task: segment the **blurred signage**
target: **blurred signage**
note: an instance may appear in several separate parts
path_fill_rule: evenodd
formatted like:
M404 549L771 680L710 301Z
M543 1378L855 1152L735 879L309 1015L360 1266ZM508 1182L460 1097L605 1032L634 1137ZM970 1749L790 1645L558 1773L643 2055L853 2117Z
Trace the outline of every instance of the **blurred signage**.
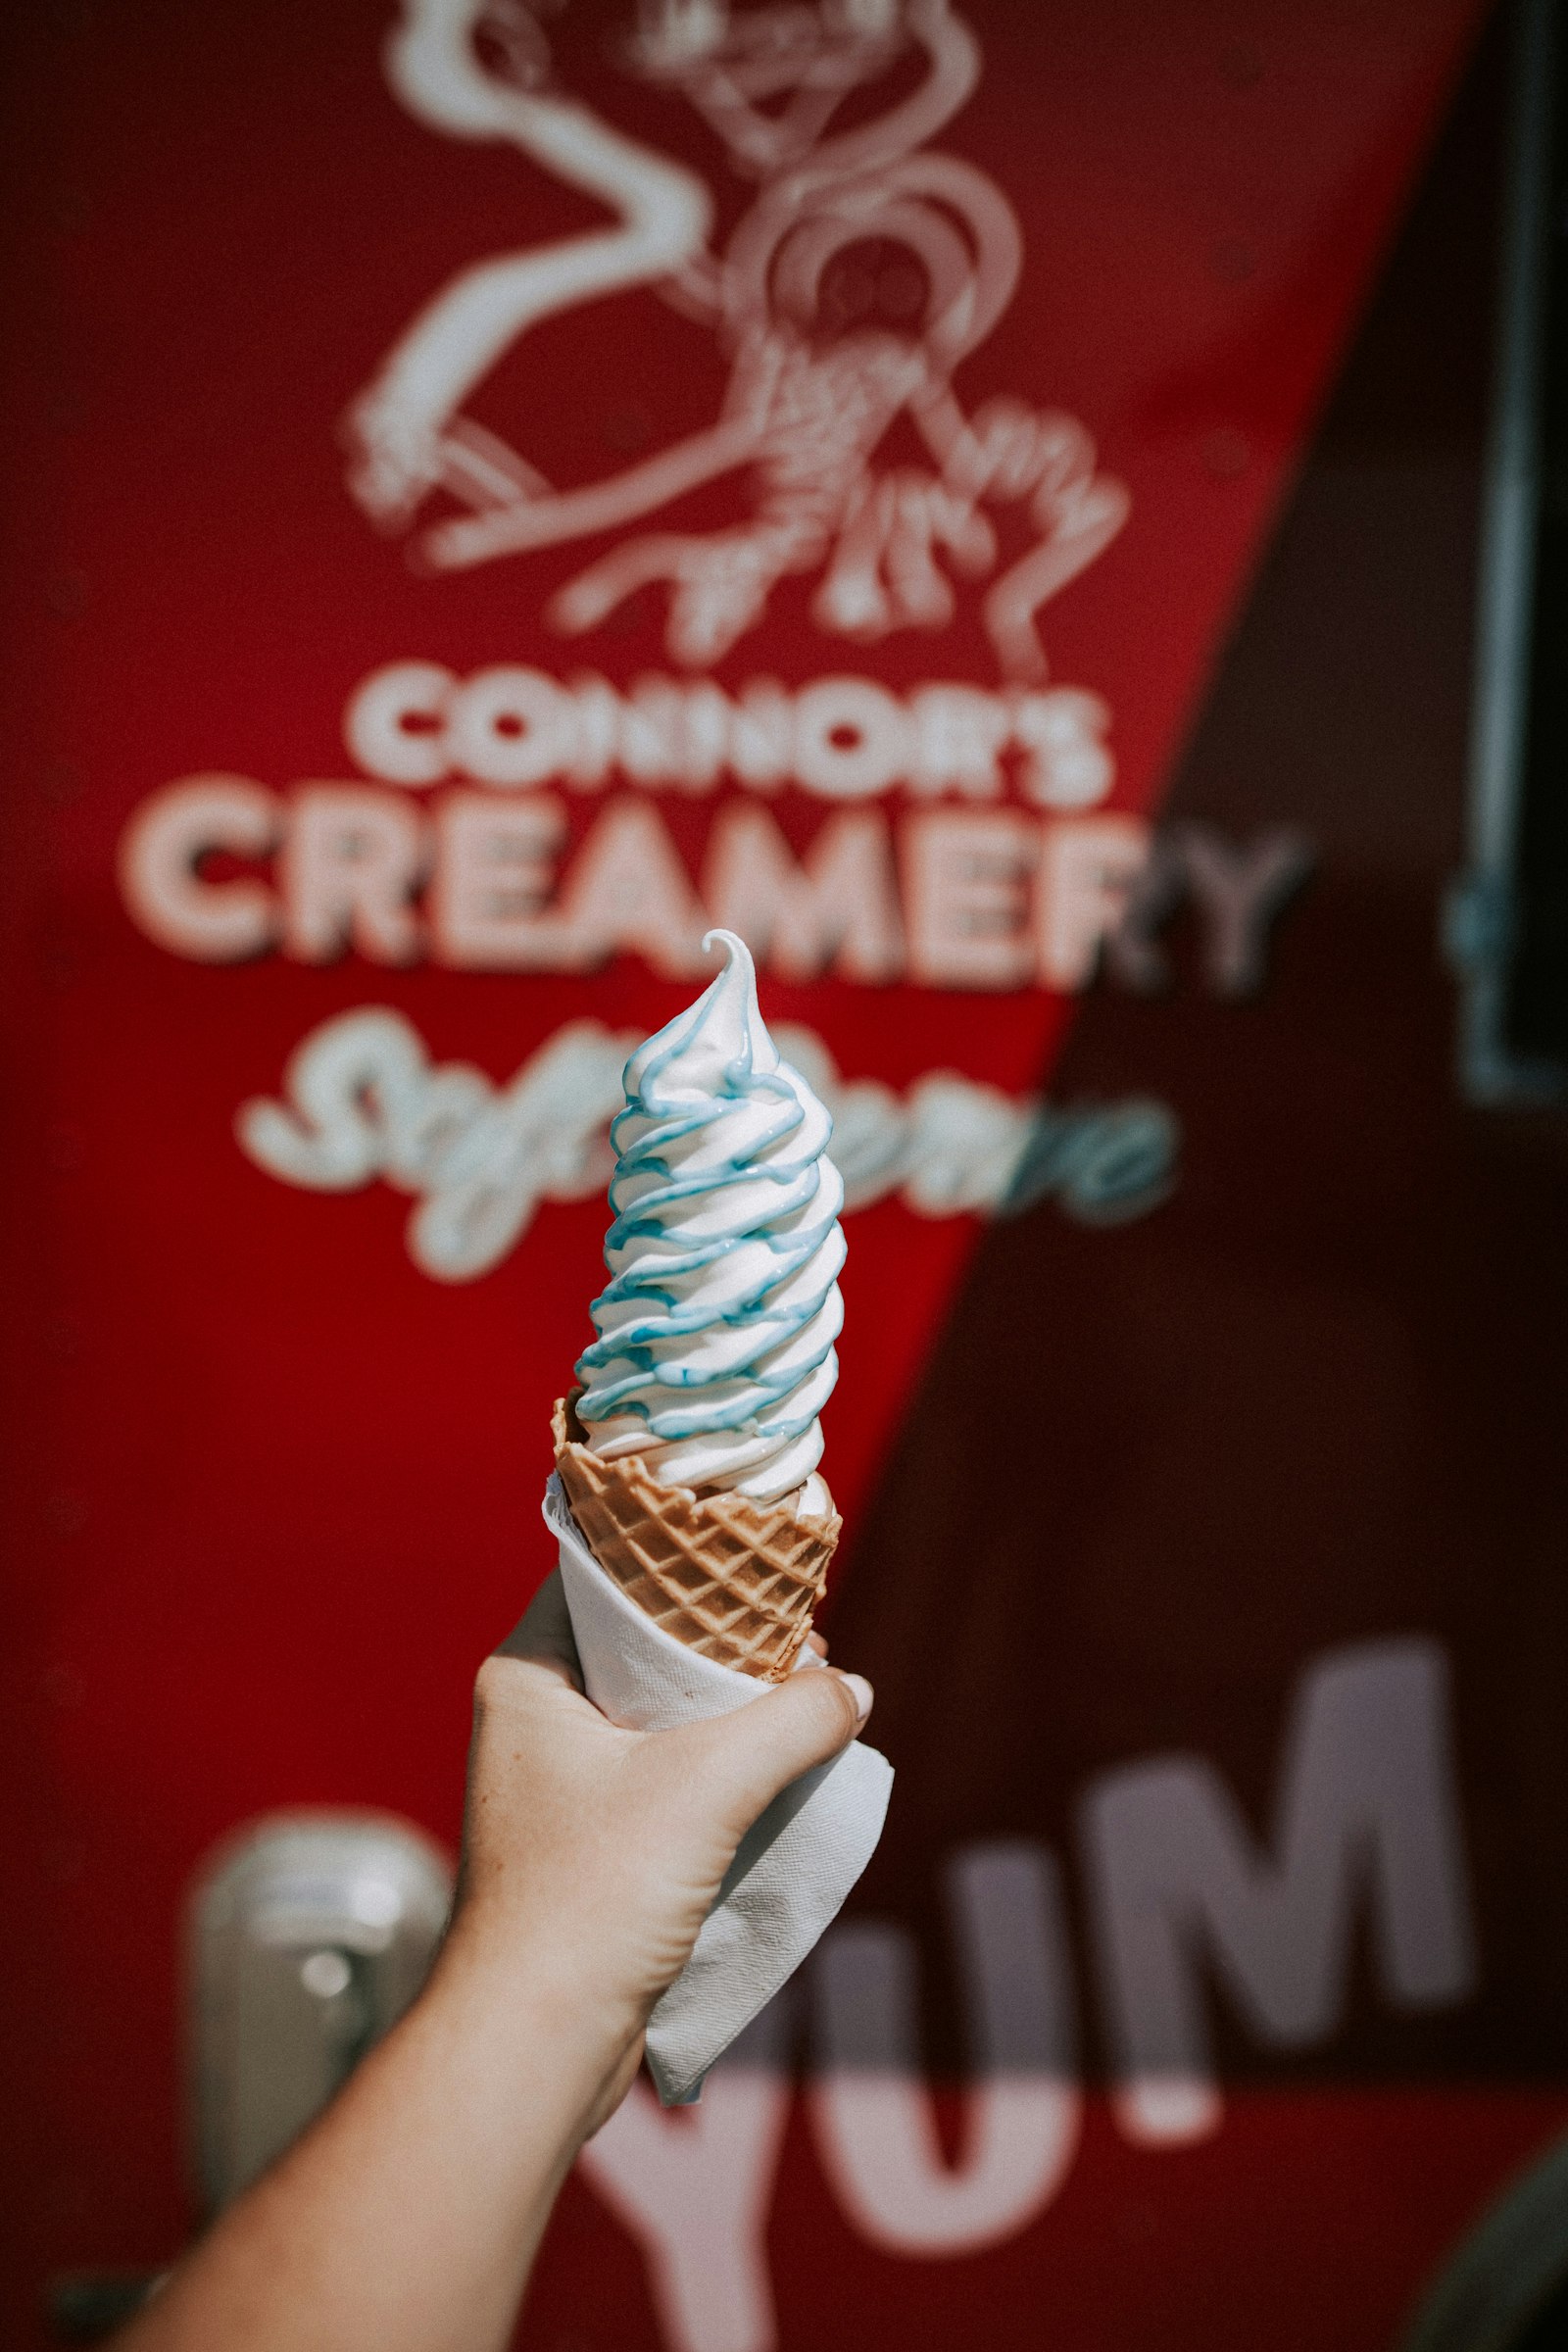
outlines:
M815 2153L847 2223L877 2252L915 2261L972 2256L1028 2229L1063 2191L1080 2148L1085 2107L1077 2058L1081 2008L1061 1864L1040 1845L1014 1839L974 1845L947 1857L942 1888L971 2056L956 2161L944 2149L920 2056L918 1956L910 1937L884 1922L841 1926L713 2076L692 2114L665 2115L643 2083L583 2154L585 2175L642 2245L664 2342L672 2352L772 2352L780 2339L764 2237L791 2097L786 2069L804 2039L814 2055L805 2099ZM1111 2113L1126 2141L1141 2149L1183 2148L1219 2129L1224 2107L1210 2053L1203 1972L1213 1969L1274 2048L1303 2051L1328 2042L1345 2020L1349 1953L1363 1904L1373 1921L1380 1995L1394 2010L1426 2013L1461 2003L1475 1988L1476 1954L1455 1796L1446 1671L1437 1646L1418 1641L1365 1645L1311 1661L1301 1679L1285 1742L1275 1850L1255 1851L1221 1780L1203 1759L1182 1755L1130 1761L1089 1784L1073 1808L1090 1915L1091 1983L1117 2064Z
M51 274L20 438L17 773L44 779L46 810L6 863L26 1111L48 1153L14 1232L18 1330L59 1336L17 1384L26 1690L15 1825L49 1859L35 1908L51 1967L14 1951L16 2014L71 2016L74 2101L41 2030L22 2061L46 2139L24 2282L80 2259L162 2261L182 2231L173 2106L172 1922L196 1858L247 1818L301 1804L390 1806L451 1842L471 1667L550 1565L536 1516L549 1418L598 1281L609 1124L628 1045L694 994L712 923L753 941L770 1023L831 1104L855 1220L828 1467L847 1521L848 1601L870 1496L986 1220L1053 1201L1100 1267L1178 1187L1184 1102L1160 1008L1195 946L1186 1004L1253 996L1315 850L1312 808L1231 822L1161 811L1162 795L1471 34L1473 0L1389 0L1377 10L929 0L277 2L218 12L72 13L28 35L27 230ZM1222 2094L1199 1980L1212 1966L1269 2050L1322 2050L1348 2010L1362 1918L1374 1923L1367 2000L1380 2017L1444 2013L1479 1982L1443 1649L1409 1609L1361 1640L1293 1623L1276 1817L1247 1827L1212 1744L1130 1704L1027 1765L1063 1794L1075 1850L1008 1824L1025 1806L1005 1775L954 1832L906 1734L910 1906L941 1904L965 2049L928 2051L913 1930L856 1914L690 2117L629 2103L567 2193L537 2291L541 2340L755 2352L782 2343L928 2343L938 2275L1003 2343L1036 2340L1048 2262L1054 2326L1102 2303L1098 2198L1117 2166L1195 2149L1193 2245L1258 2159L1254 2110ZM1104 1094L1057 1095L1054 1058L1091 985L1143 1025ZM985 1334L1088 1388L1102 1315L1052 1300ZM1024 1405L1006 1435L1013 1482L1071 1483L1047 1417ZM1124 2341L1180 2302L1154 2256L1119 2310ZM983 1630L991 1561L967 1538L906 1573L961 1574ZM981 1473L943 1432L928 1451L954 1519ZM889 1643L906 1666L944 1637L913 1597ZM1165 1320L1208 1339L1214 1266ZM1195 2289L1171 2341L1229 2341ZM1129 1539L1116 1592L1134 1592L1149 1551ZM1106 1440L1139 1463L1144 1407ZM1236 1118L1268 1129L1264 1084Z

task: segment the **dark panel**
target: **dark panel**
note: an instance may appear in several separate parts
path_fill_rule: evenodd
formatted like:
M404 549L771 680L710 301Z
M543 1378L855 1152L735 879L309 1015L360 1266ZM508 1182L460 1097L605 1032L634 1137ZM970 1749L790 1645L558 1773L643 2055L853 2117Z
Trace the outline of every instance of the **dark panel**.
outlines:
M1281 924L1263 995L1241 1006L1200 993L1192 934L1171 932L1179 983L1159 1002L1096 991L1054 1082L1066 1099L1153 1089L1175 1104L1186 1127L1185 1175L1172 1202L1145 1222L1092 1234L1040 1211L989 1233L888 1473L832 1629L836 1649L878 1683L878 1735L903 1776L887 1837L860 1901L916 1922L940 1984L944 1949L933 1898L936 1860L950 1843L1001 1832L1031 1833L1066 1849L1073 1800L1097 1770L1160 1751L1194 1749L1218 1765L1261 1836L1268 1823L1284 1711L1302 1665L1336 1642L1408 1632L1437 1636L1455 1669L1458 1758L1483 1951L1480 1997L1431 2020L1396 2019L1363 1987L1346 2032L1310 2070L1269 2061L1270 2076L1533 2072L1568 2064L1568 1119L1465 1107L1451 1074L1455 993L1436 943L1441 895L1461 855L1476 527L1485 430L1505 56L1495 34L1487 41L1274 544L1187 759L1171 811L1244 833L1270 822L1303 826L1319 851L1316 877ZM1227 2023L1221 2042L1233 2071L1257 2069L1256 2048ZM960 2059L946 1999L930 2025L942 2061Z

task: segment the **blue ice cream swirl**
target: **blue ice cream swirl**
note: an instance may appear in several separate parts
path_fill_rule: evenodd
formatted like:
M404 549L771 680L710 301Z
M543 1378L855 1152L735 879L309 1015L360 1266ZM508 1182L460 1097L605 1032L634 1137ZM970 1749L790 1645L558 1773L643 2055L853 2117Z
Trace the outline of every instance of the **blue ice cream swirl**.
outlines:
M733 1490L763 1502L792 1496L801 1516L824 1515L832 1505L816 1470L823 1445L819 1415L835 1385L842 1303L837 1278L847 1252L840 1223L843 1184L826 1152L832 1121L804 1078L781 1059L760 1016L751 955L736 934L716 929L704 942L724 947L727 964L697 1003L645 1042L625 1067L626 1105L610 1131L618 1163L608 1194L613 1218L604 1245L611 1285L591 1305L598 1337L579 1359L577 1412L592 1449L608 1459L638 1453L662 1482L699 1491Z

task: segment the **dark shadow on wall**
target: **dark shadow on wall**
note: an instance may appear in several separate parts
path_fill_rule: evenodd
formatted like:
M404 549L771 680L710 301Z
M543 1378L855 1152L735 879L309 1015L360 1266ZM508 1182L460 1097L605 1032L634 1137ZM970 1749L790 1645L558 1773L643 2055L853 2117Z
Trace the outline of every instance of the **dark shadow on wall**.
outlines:
M1194 935L1173 924L1174 988L1155 1000L1093 991L1052 1085L1062 1101L1153 1092L1174 1104L1186 1133L1180 1190L1144 1221L1086 1231L1047 1204L986 1235L892 1460L830 1626L836 1654L877 1683L877 1736L901 1775L885 1841L855 1908L897 1915L918 1931L927 1956L929 2062L961 2065L934 1890L940 1857L967 1839L1020 1834L1068 1851L1073 1800L1098 1771L1174 1749L1209 1758L1261 1837L1267 1832L1286 1705L1304 1665L1335 1644L1408 1633L1435 1636L1452 1660L1464 1823L1485 1969L1479 1997L1428 2019L1390 2016L1358 1952L1345 2030L1313 2060L1268 2060L1223 2016L1218 2042L1227 2072L1290 2078L1542 2072L1568 2063L1568 1119L1466 1108L1454 1084L1455 992L1437 946L1441 896L1461 862L1477 514L1489 374L1506 44L1486 36L1237 629L1168 805L1244 838L1270 824L1301 827L1317 847L1316 875L1279 926L1265 987L1252 1003L1217 1003L1197 984Z

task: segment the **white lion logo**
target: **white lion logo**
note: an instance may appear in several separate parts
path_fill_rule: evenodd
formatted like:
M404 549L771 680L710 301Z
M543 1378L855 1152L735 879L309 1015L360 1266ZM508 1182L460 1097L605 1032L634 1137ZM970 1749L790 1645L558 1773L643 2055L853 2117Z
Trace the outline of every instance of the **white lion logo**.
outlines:
M409 0L386 53L392 87L414 114L453 137L513 140L536 163L609 207L612 225L466 269L416 317L348 414L352 493L381 526L407 530L430 495L443 491L465 511L423 524L414 542L420 559L443 570L606 534L614 541L553 598L548 617L565 632L587 631L645 584L667 586L669 658L692 668L712 664L763 618L773 587L789 575L818 575L811 611L821 629L858 641L947 623L956 604L951 573L987 581L982 615L1005 679L1036 680L1046 672L1036 613L1111 541L1129 512L1125 487L1097 471L1092 439L1075 419L1000 397L966 416L952 379L1011 301L1021 262L1018 222L1002 192L975 165L927 147L975 87L981 60L973 32L944 0L825 0L729 10L725 0L648 0L622 53L628 71L684 92L760 191L720 253L712 248L710 191L687 166L634 141L552 84L549 50L535 11L514 0ZM732 367L726 399L713 424L601 481L557 489L508 444L461 413L465 400L506 350L552 314L645 285L716 333ZM727 529L628 531L699 484L740 475L745 513ZM924 71L916 86L878 117L834 133L831 122L846 94L878 80L914 51ZM878 449L901 415L911 419L932 464L875 467ZM1011 505L1026 514L1030 545L1004 568L993 510ZM873 242L897 264L856 276L855 248Z

